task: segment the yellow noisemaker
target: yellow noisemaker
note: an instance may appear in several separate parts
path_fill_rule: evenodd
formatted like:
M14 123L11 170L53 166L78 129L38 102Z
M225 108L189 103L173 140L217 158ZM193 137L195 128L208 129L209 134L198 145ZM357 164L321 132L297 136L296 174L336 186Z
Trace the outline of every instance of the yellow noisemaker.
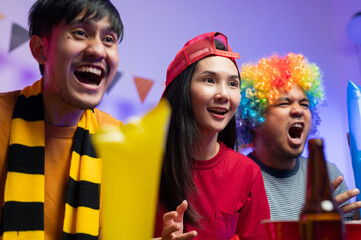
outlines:
M158 194L161 166L171 111L167 100L162 100L159 105L149 112L142 118L135 119L121 128L104 128L94 135L93 140L96 152L103 158L103 172L101 213L102 217L101 231L102 239L108 240L117 239L149 239L153 238L155 216Z

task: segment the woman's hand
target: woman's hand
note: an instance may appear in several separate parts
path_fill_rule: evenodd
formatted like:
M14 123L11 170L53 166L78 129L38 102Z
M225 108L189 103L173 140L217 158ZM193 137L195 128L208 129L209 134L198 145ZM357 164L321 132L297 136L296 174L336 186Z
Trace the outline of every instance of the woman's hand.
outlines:
M193 239L196 235L197 237L197 233L196 231L192 231L185 233L183 233L183 220L184 212L187 210L188 204L186 200L184 200L176 209L176 211L174 211L168 212L163 215L163 223L162 240L184 240Z

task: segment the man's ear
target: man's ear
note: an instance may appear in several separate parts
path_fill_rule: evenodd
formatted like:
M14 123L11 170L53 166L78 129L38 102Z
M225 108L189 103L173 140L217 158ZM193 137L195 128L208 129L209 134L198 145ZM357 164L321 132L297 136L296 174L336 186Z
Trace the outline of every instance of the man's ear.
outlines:
M33 56L37 61L40 64L44 64L45 60L46 62L47 50L47 43L46 38L37 36L38 35L33 35L30 39L29 45L30 47L31 52Z

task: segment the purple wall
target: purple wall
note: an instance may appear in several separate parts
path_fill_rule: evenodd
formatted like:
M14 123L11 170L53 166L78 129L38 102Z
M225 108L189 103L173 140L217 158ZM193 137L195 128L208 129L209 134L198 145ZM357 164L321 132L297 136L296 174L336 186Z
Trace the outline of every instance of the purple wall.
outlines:
M361 66L358 60L361 56L356 47L347 37L345 31L348 22L353 14L361 10L360 0L306 0L300 1L278 0L273 1L263 0L226 0L222 1L206 0L186 0L180 1L158 0L147 0L127 1L113 0L121 15L125 25L125 37L119 48L120 61L119 70L123 75L99 107L104 110L125 121L130 115L141 114L157 103L163 90L167 66L186 41L199 34L212 31L221 31L227 35L233 50L242 55L239 65L248 61L256 61L275 52L285 54L289 52L302 53L320 66L324 73L328 106L322 110L321 117L320 136L325 139L327 159L334 162L344 174L349 187L354 187L353 172L346 137L348 129L346 98L347 79L349 79L361 86ZM29 51L27 42L8 53L12 34L11 30L14 23L27 29L27 12L34 0L16 0L10 1L0 0L3 4L0 11L0 27L2 35L0 42L0 64L1 78L0 91L19 89L40 77L37 66ZM155 82L143 102L139 98L136 86L133 80L134 76L148 79Z

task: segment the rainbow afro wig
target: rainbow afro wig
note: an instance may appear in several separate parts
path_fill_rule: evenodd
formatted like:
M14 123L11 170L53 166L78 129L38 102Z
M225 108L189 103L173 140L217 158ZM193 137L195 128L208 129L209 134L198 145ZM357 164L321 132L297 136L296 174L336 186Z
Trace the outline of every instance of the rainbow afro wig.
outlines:
M273 55L267 58L263 58L256 64L243 64L241 68L241 101L236 116L238 142L241 148L248 146L252 143L254 135L252 131L256 128L261 127L265 120L265 114L267 106L274 104L280 96L281 91L290 91L294 85L300 86L305 92L310 102L309 106L312 116L312 125L311 134L315 134L320 121L318 110L319 106L324 105L324 87L322 81L322 75L317 65L309 62L303 55L299 54L289 53L286 57L281 57L277 55Z

